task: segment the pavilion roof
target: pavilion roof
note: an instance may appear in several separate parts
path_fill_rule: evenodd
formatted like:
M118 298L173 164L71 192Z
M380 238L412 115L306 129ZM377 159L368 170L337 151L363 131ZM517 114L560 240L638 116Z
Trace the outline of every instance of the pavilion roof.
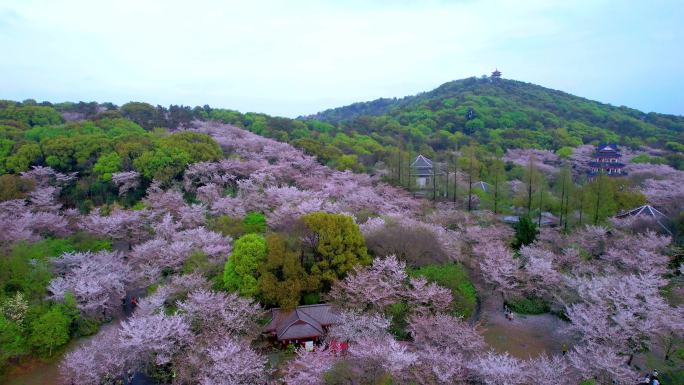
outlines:
M287 311L277 308L271 310L272 314L272 319L264 331L275 333L278 340L290 340L312 338L322 336L325 332L324 328L338 322L339 317L328 304L318 304L316 305L299 306L293 310Z
M411 165L411 167L420 168L432 168L433 166L433 162L429 159L425 157L421 154L419 154Z
M617 214L615 217L619 219L623 219L629 217L649 217L653 219L667 232L671 234L671 231L660 221L668 217L654 207L650 205L645 205Z

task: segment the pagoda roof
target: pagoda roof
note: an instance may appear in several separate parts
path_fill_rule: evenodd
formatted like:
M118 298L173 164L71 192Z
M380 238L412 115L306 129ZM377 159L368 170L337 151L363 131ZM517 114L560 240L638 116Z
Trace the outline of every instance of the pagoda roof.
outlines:
M429 159L425 157L421 154L419 154L411 165L411 167L420 168L432 168L433 166L433 162Z
M619 151L619 145L615 143L602 143L597 146L597 151L602 152L604 151L609 152L615 152Z

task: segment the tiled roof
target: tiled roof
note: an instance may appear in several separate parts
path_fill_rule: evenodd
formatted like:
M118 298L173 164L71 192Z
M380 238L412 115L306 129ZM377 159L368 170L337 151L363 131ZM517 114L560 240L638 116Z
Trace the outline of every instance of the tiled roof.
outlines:
M330 305L324 304L300 306L291 311L284 311L278 308L272 310L272 318L270 324L266 327L265 331L275 333L278 340L288 340L309 338L321 336L325 332L324 327L332 325L338 322L338 315L331 309Z
M420 154L420 156L419 154L411 165L411 167L420 168L432 168L433 164L432 161Z

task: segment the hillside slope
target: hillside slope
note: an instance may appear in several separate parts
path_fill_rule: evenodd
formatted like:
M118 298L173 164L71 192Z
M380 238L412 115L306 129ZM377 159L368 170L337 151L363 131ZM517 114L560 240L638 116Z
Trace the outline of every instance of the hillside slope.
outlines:
M473 136L481 143L492 143L506 148L521 147L537 147L554 150L564 146L575 146L596 141L617 141L630 146L648 145L678 151L684 150L684 117L654 113L646 113L626 107L617 107L528 83L505 79L493 81L489 78L469 78L446 83L431 91L398 99L379 99L324 111L306 118L320 120L341 126L345 132L382 135L402 134L402 139L416 143L427 142L436 150L454 140L458 142L464 136ZM404 134L397 126L409 128Z

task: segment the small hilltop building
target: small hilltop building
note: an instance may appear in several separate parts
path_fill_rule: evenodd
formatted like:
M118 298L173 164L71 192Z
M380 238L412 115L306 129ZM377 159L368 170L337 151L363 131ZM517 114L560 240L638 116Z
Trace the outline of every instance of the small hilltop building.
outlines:
M498 69L494 69L496 70L492 72L491 76L491 80L493 81L497 81L501 79L502 74Z

